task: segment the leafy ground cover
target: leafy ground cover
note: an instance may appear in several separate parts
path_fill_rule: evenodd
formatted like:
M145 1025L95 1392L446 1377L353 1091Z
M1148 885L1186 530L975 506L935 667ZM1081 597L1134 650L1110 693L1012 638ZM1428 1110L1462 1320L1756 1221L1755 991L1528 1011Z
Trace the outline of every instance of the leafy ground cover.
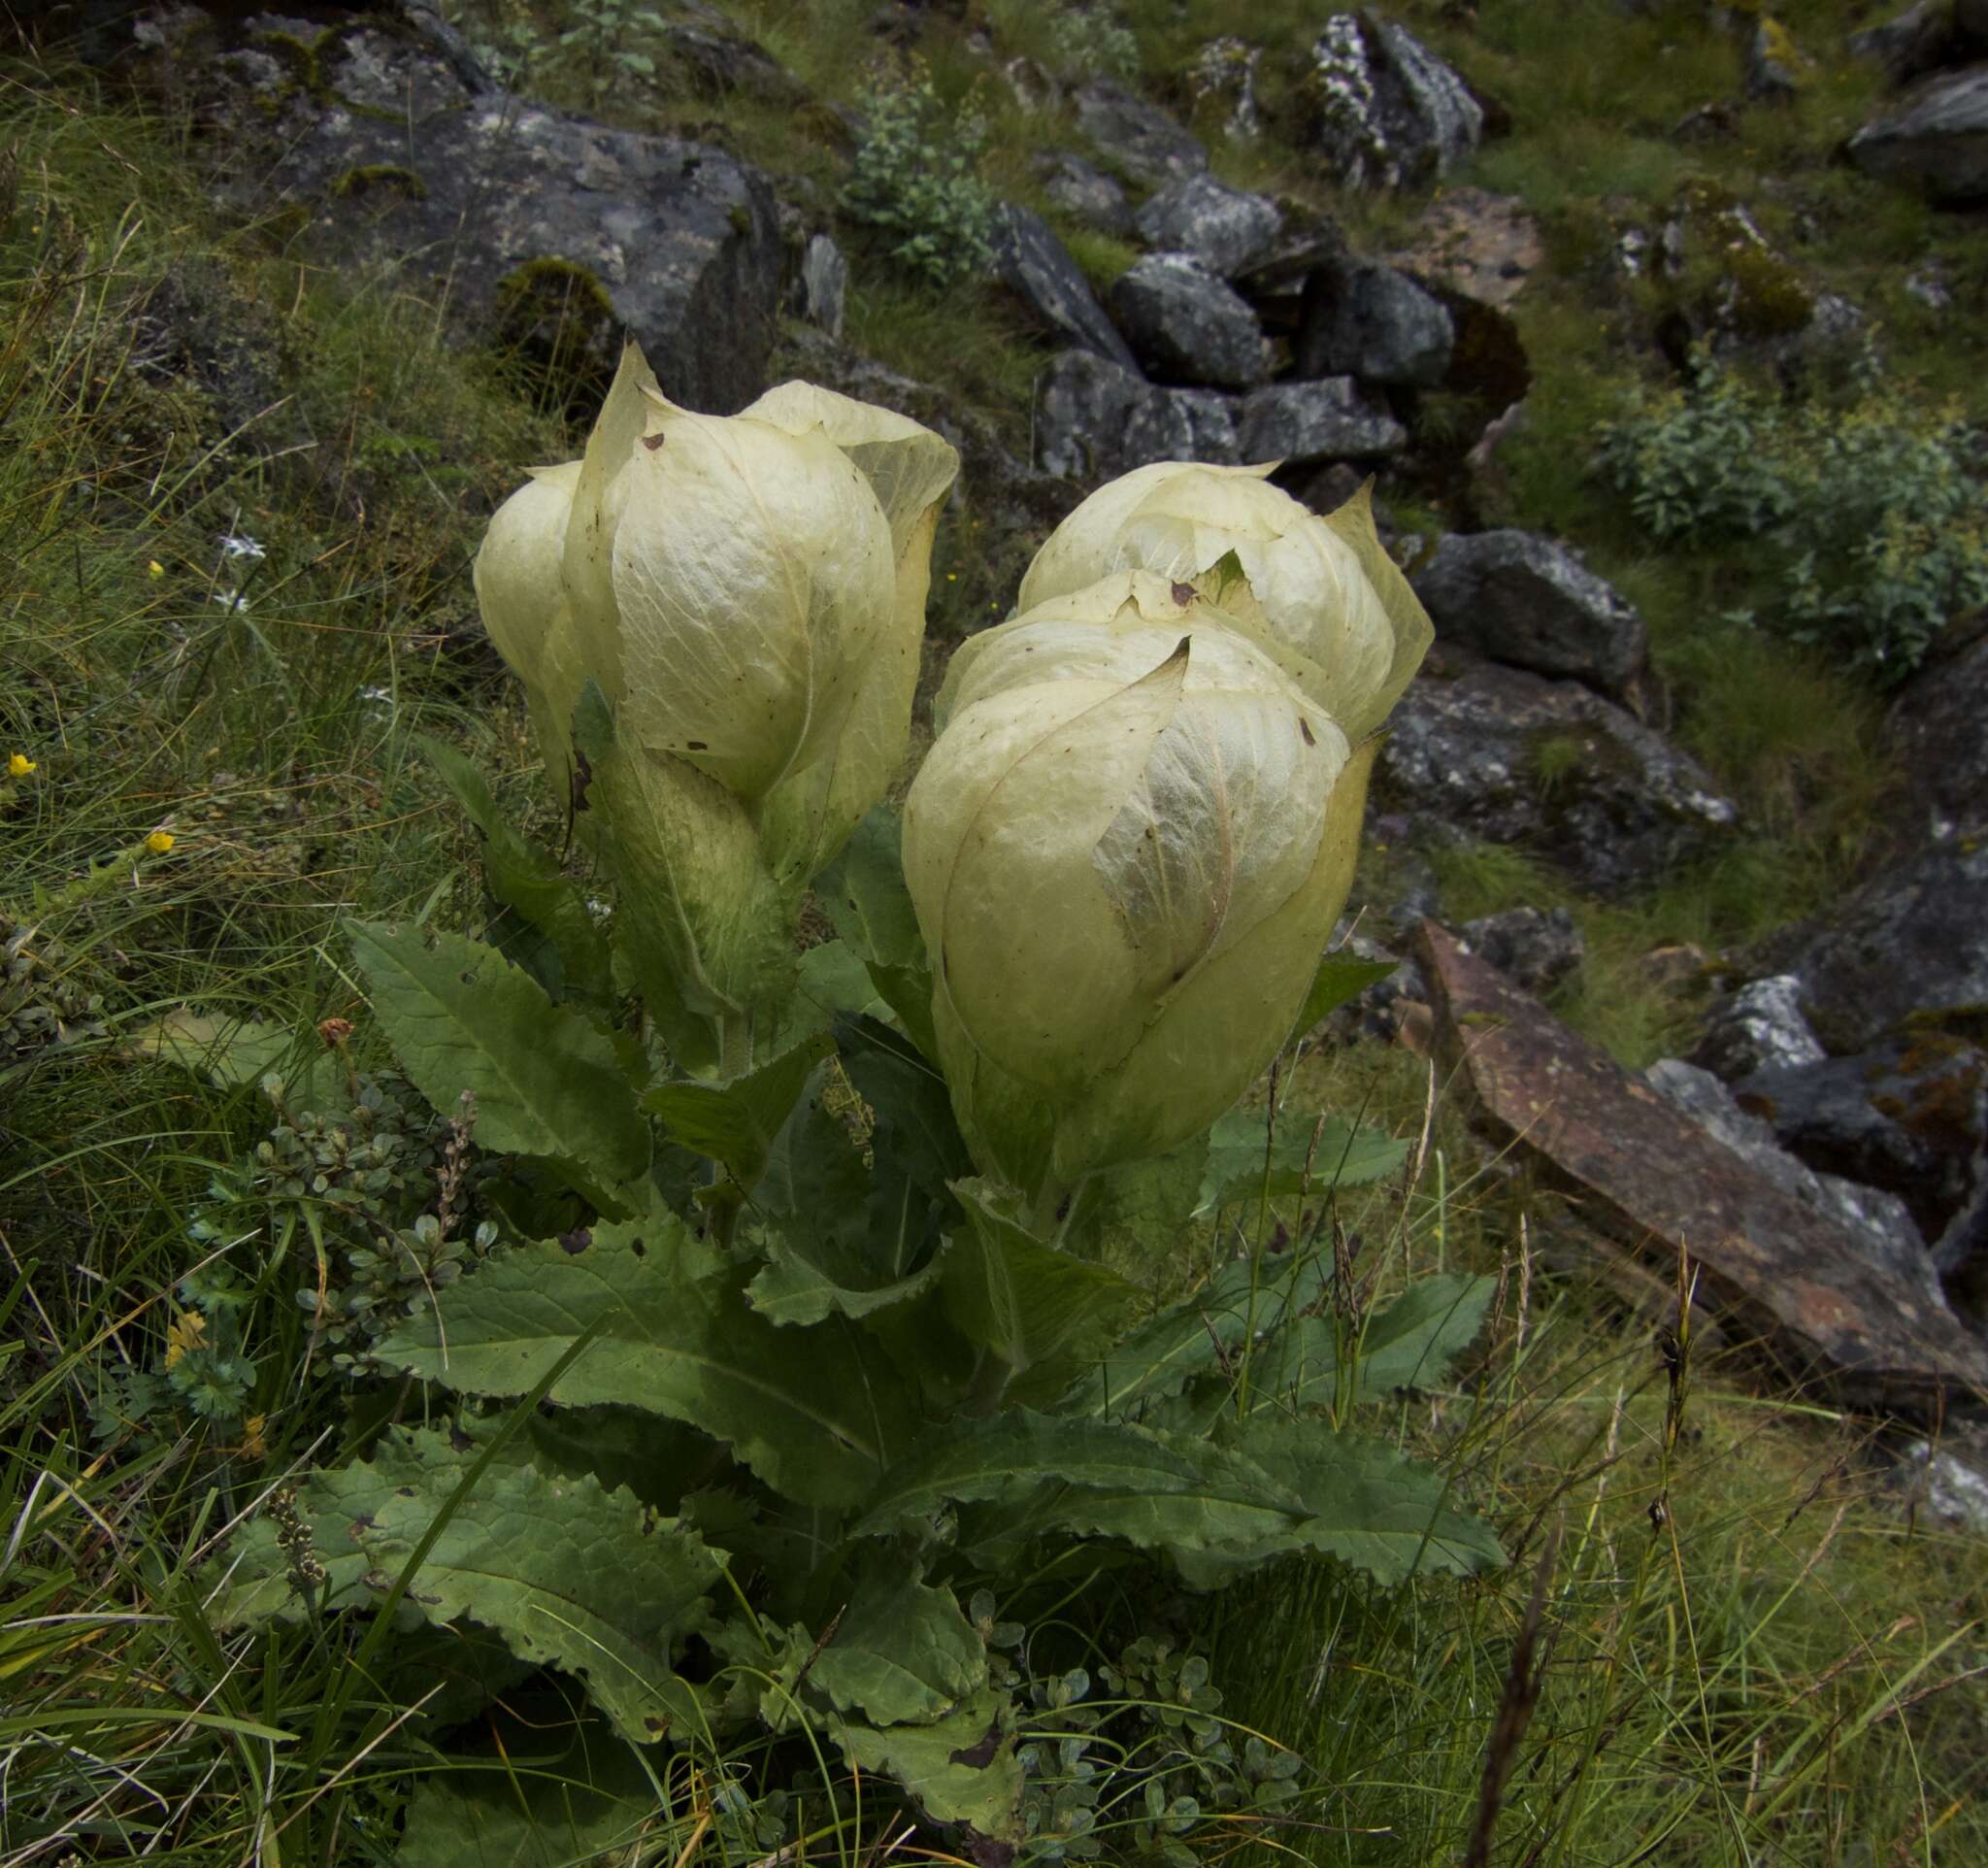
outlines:
M447 1127L331 1021L363 1015L346 917L474 925L484 911L477 843L415 735L472 752L512 816L556 836L517 703L476 628L466 558L519 462L572 450L497 368L444 347L431 310L393 282L318 279L172 183L191 171L174 128L100 106L73 77L22 74L0 141L14 152L1 180L0 750L33 764L0 789L0 907L10 919L0 1042L0 1860L280 1861L778 1859L786 1815L742 1796L759 1753L688 1753L646 1776L546 1678L467 1726L450 1716L499 1662L473 1640L411 1648L314 1615L258 1631L226 1627L215 1589L233 1525L254 1513L281 1537L296 1471L423 1405L414 1390L352 1383L297 1292L319 1289L325 1239L357 1211L422 1241L447 1213ZM1215 1597L1180 1597L1139 1575L1018 1577L984 1607L994 1629L1030 1631L1016 1659L1073 1857L1101 1847L1380 1863L1458 1860L1473 1844L1488 1755L1501 1767L1495 1857L1513 1862L1965 1862L1988 1856L1981 1547L1902 1503L1851 1419L1754 1386L1741 1345L1665 1347L1678 1305L1662 1283L1598 1286L1564 1256L1554 1197L1477 1155L1446 1090L1405 1054L1357 1049L1291 1063L1284 1092L1400 1135L1416 1168L1309 1215L1347 1254L1345 1326L1355 1339L1411 1273L1477 1272L1498 1280L1484 1334L1447 1380L1365 1417L1495 1525L1509 1567L1386 1587L1341 1571L1292 1568ZM1658 1046L1678 1009L1633 979L1655 936L1724 941L1822 896L1878 807L1865 686L1703 615L1723 561L1654 553L1586 482L1555 482L1550 424L1516 480L1522 517L1574 517L1649 611L1695 742L1728 782L1775 801L1777 839L1611 921L1584 908L1603 962L1574 1010L1631 1057ZM1515 98L1546 101L1632 182L1642 155L1609 149L1635 46L1606 83L1574 71L1570 40L1487 4L1477 24ZM1284 1200L1180 1238L1166 1282L1185 1292L1239 1241L1302 1230L1307 1203ZM944 331L947 305L880 269L859 276L870 346ZM205 1030L251 1010L286 1042L222 1075L184 1066ZM1542 878L1474 856L1447 877L1459 913L1544 898ZM763 36L831 95L856 83L794 16L756 12ZM808 1853L876 1859L899 1832L859 1805L853 1821L813 1828ZM191 320L243 334L232 374L203 379L180 366ZM1202 18L1127 13L1155 82ZM1536 336L1593 322L1573 284L1546 292ZM1138 1800L1098 1810L1097 1765L1131 1755ZM263 1066L308 1075L317 1107L270 1105ZM988 406L1027 378L1027 347L1003 333ZM1509 1747L1496 1739L1500 1709L1537 1675L1537 1710ZM1607 385L1627 392L1645 365L1583 335ZM1970 339L1946 334L1913 355L1936 383ZM384 1308L426 1316L428 1291L386 1285ZM256 1267L225 1304L205 1270ZM1203 1771L1209 1732L1228 1739L1234 1769ZM1844 217L1844 265L1879 237Z

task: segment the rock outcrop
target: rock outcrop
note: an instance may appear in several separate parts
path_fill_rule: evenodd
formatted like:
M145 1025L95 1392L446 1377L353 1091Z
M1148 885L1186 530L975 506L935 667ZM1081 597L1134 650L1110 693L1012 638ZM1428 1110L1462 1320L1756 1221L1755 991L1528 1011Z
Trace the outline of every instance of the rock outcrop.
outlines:
M1332 16L1314 45L1304 87L1313 137L1336 178L1348 187L1388 189L1430 185L1476 148L1484 134L1487 113L1461 78L1403 27L1369 9Z

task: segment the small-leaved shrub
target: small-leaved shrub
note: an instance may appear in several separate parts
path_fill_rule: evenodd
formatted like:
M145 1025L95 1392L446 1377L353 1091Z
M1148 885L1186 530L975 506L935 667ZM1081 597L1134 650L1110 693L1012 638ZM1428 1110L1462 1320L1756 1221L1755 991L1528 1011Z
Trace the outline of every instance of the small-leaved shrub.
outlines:
M948 112L926 75L914 69L908 75L876 80L860 96L865 127L841 202L850 216L881 230L892 242L890 257L942 288L985 272L993 258L995 196L977 172L987 130L973 111Z
M1138 36L1106 9L1099 7L1067 7L1056 14L1049 27L1049 44L1055 65L1064 76L1075 79L1110 78L1124 81L1136 77L1140 66Z
M1924 408L1865 373L1850 403L1787 402L1710 364L1699 365L1687 388L1665 396L1605 431L1600 467L1645 528L1658 540L1705 543L1758 542L1762 621L1893 681L1916 668L1952 617L1988 600L1988 497L1983 438L1950 406Z

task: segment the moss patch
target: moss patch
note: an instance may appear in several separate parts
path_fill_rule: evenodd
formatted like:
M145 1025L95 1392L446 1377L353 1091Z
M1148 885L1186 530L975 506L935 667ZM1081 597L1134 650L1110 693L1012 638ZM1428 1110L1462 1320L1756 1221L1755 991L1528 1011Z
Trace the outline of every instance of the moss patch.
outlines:
M495 296L495 340L498 349L521 370L527 389L541 406L564 409L577 418L597 404L606 389L618 349L620 323L607 288L587 267L563 258L544 255L522 263L499 282Z

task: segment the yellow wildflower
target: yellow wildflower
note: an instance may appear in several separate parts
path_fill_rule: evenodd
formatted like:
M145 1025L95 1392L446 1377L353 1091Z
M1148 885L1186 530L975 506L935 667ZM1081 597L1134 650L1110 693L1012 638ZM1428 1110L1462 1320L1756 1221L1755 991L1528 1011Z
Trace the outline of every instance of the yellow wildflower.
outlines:
M170 1371L187 1352L205 1347L206 1341L205 1318L197 1313L189 1312L179 1317L169 1327L167 1351L163 1365Z
M8 763L8 776L15 779L26 778L38 769L38 763L20 752L17 751L10 755Z
M164 855L174 848L175 840L173 834L160 830L149 834L146 840L145 847L148 851L155 855Z
M165 568L161 562L155 559L150 559L147 567L149 576L153 580L158 580L163 578L165 574Z

